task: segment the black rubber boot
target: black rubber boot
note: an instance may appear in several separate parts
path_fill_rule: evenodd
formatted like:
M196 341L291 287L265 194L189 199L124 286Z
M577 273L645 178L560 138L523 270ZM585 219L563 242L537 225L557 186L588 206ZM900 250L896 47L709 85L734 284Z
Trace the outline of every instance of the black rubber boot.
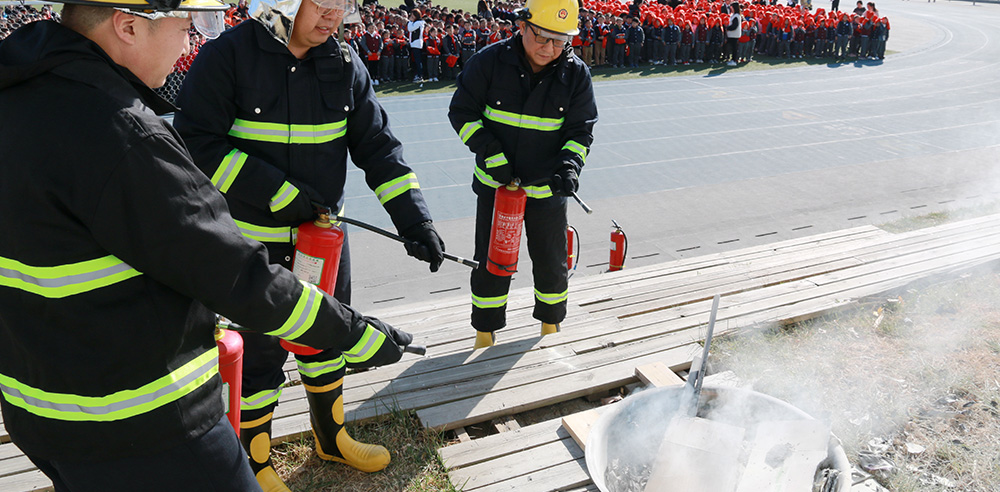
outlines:
M340 378L335 382L325 386L319 387L304 384L310 409L310 418L315 439L317 455L324 460L344 463L361 471L370 473L382 470L389 464L391 458L389 452L382 446L357 442L349 436L344 426L343 385L344 378Z

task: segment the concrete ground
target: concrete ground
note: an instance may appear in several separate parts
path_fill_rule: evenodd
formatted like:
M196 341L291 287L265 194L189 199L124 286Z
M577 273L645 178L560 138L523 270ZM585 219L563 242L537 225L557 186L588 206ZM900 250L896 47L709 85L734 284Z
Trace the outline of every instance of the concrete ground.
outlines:
M754 245L994 201L1000 193L1000 83L1000 6L993 3L894 1L879 4L880 13L890 19L892 28L886 60L834 64L818 63L769 70L735 71L719 66L705 75L643 78L594 84L601 118L595 129L595 141L582 176L580 195L596 212L588 216L571 201L569 218L583 240L577 276L605 274L612 218L624 227L630 241L626 268ZM448 94L384 98L383 102L397 136L404 142L404 155L417 173L438 228L452 254L471 258L475 201L470 189L473 159L447 122ZM354 305L364 311L468 295L468 268L451 262L431 276L424 265L407 257L401 245L354 227L351 235L354 282ZM360 170L351 169L346 207L349 216L391 228L389 219L365 184ZM530 264L522 244L521 274L515 275L513 288L530 286Z

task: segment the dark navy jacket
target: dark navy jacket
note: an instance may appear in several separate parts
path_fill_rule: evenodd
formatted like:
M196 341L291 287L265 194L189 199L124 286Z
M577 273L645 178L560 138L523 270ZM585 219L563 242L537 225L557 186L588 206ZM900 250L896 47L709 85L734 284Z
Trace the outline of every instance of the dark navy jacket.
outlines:
M512 175L525 184L531 203L561 203L564 197L554 196L548 186L548 179L563 166L570 166L579 172L583 166L593 140L593 127L597 120L597 110L589 68L568 49L551 65L538 74L533 74L524 57L521 35L517 35L502 42L489 46L471 58L457 80L457 89L450 104L449 117L453 127L463 141L476 155L476 166L473 187L477 194L491 194L502 184L492 179L488 170L501 163L512 166Z

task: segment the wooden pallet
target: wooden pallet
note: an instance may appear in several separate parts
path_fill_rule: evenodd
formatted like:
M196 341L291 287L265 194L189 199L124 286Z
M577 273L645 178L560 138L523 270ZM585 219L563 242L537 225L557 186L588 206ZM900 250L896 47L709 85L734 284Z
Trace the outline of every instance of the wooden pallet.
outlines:
M348 420L354 421L384 414L395 408L415 411L425 426L440 429L455 429L635 382L634 367L661 361L674 370L685 369L698 351L713 294L722 294L716 329L720 333L755 324L803 319L842 306L857 298L886 292L927 276L958 271L1000 259L1000 217L995 215L901 234L890 234L869 226L571 280L569 313L562 333L540 337L538 323L531 318L533 298L530 288L511 291L508 309L508 326L497 334L501 345L473 352L468 298L458 297L418 306L402 306L370 313L416 335L414 342L428 346L428 357L407 356L398 364L348 376L345 383L345 405ZM563 481L559 488L587 490L589 483L551 477L576 477L582 468L562 441L570 436L554 431L544 450L554 454L536 463L548 466L544 486L530 473L509 483L530 490L543 490L552 480ZM288 440L309 431L308 408L302 386L289 386L282 393L273 428L275 441ZM0 444L0 490L32 490L41 480L11 444ZM294 360L286 368L294 376ZM524 433L526 428L503 433Z

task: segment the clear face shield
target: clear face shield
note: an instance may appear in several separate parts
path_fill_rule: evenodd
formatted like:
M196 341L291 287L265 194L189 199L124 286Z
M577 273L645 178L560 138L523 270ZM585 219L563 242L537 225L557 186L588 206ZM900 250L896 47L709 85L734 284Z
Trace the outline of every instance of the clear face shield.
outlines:
M328 15L334 12L343 12L343 23L348 24L361 22L360 14L356 0L251 0L248 6L249 15L264 26L274 38L287 46L290 39L295 18L299 9L304 1L313 3L322 15Z
M182 11L178 10L170 11L156 11L152 12L144 11L136 11L120 8L124 12L151 20L155 20L163 18L171 18L190 19L193 26L199 33L209 39L216 39L225 29L225 13L222 11Z

